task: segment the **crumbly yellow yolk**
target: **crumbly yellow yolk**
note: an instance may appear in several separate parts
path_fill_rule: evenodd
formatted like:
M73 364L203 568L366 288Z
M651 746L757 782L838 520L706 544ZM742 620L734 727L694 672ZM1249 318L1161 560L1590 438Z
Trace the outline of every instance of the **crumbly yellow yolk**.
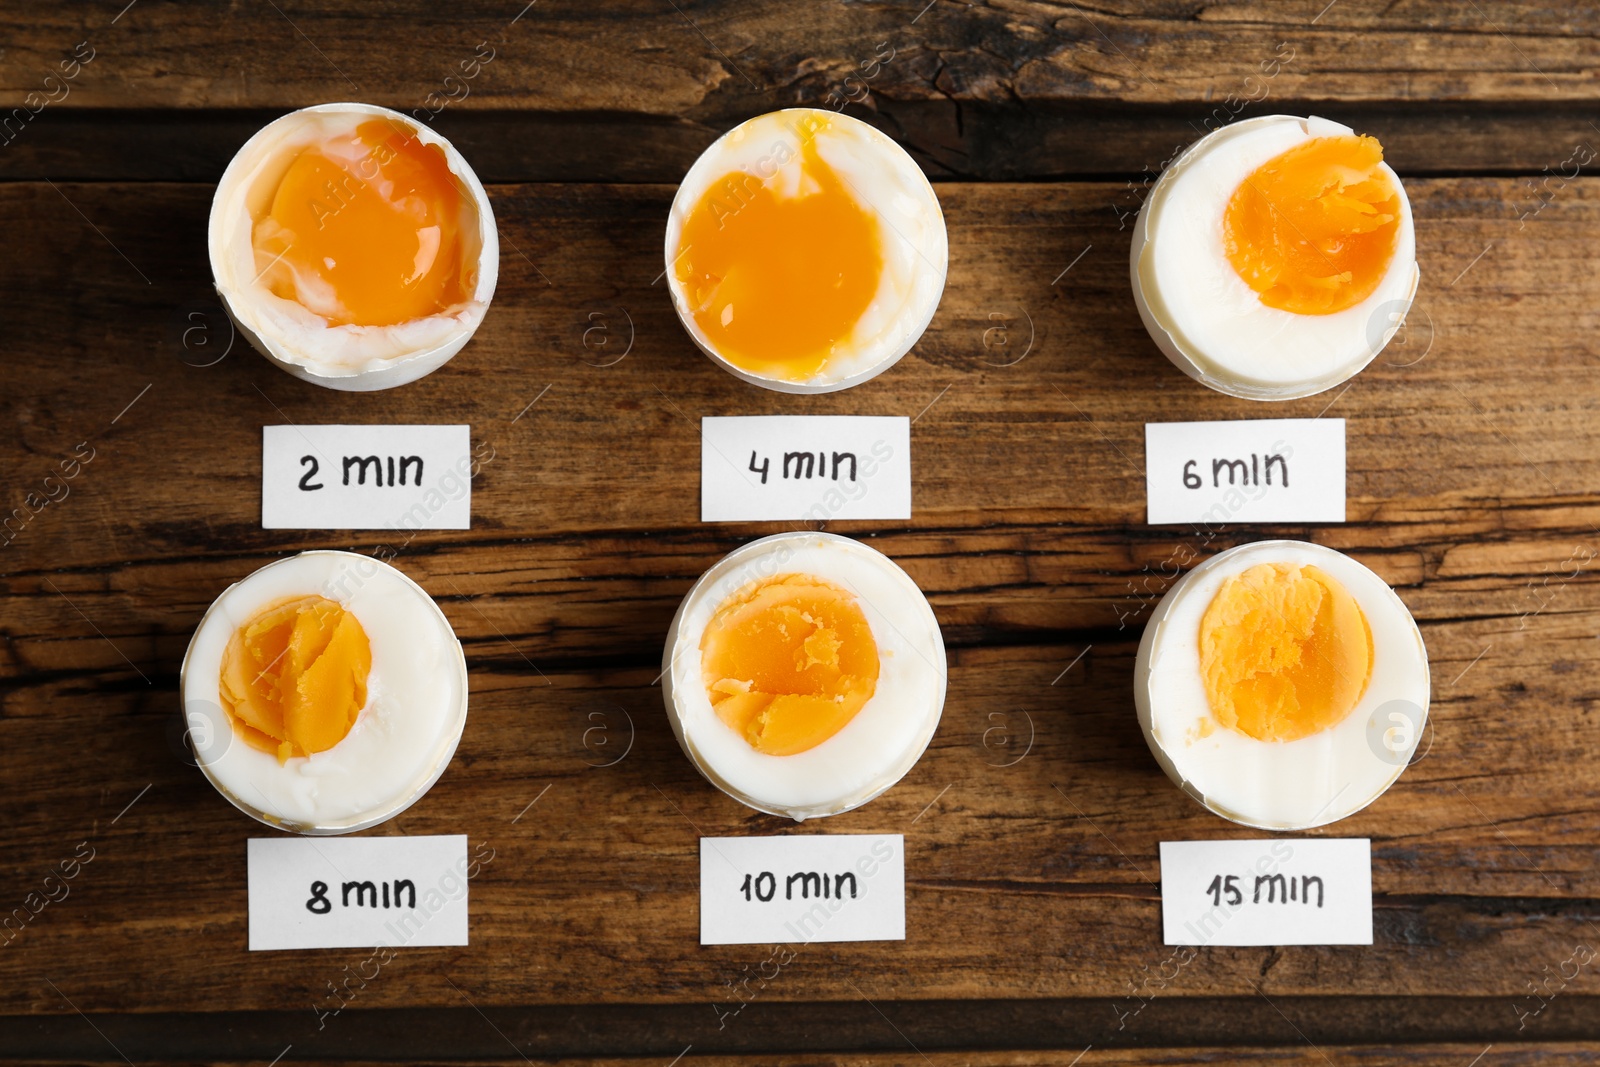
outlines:
M373 119L349 133L301 150L279 183L268 214L256 222L252 236L260 281L277 296L298 302L333 325L389 326L438 314L467 300L474 270L462 264L463 193L438 145L426 145L397 123Z
M858 200L844 178L818 155L816 137L827 130L827 119L808 126L799 151L800 189L792 196L783 185L793 174L785 167L764 180L757 174L734 169L713 183L685 218L673 267L699 328L714 350L735 365L750 372L800 382L819 374L834 353L849 342L855 327L876 294L884 268L881 229L870 210Z
M1259 564L1225 580L1202 617L1199 639L1201 673L1210 707L1218 723L1262 741L1292 741L1317 733L1345 719L1362 697L1371 675L1373 652L1370 628L1360 607L1341 584L1314 566L1290 564Z
M367 635L354 615L335 602L316 595L282 601L263 610L237 629L225 651L221 672L220 696L237 733L251 746L275 754L280 761L330 749L346 736L366 702L371 656Z
M1224 223L1226 253L1231 264L1267 306L1300 314L1327 314L1350 308L1369 297L1383 279L1394 256L1399 230L1399 193L1382 166L1381 144L1371 136L1342 135L1310 139L1262 164L1242 182L1227 204Z
M702 670L716 715L761 753L782 756L802 752L821 744L842 729L874 695L880 668L878 648L864 614L851 593L812 576L793 574L769 579L732 596L720 606L708 624L701 640Z

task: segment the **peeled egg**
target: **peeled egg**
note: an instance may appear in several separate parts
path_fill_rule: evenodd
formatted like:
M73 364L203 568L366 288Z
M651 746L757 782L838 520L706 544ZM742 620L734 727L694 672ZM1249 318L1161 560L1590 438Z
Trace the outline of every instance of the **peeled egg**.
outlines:
M1166 593L1145 629L1135 664L1135 696L1141 728L1160 766L1185 792L1215 813L1245 826L1296 831L1330 823L1366 807L1394 783L1409 762L1425 728L1430 689L1427 654L1419 630L1400 598L1371 569L1332 549L1305 542L1274 540L1248 544L1217 555L1189 572Z
M799 820L840 813L868 802L901 779L925 750L939 724L946 690L946 659L937 620L920 589L891 559L853 539L822 533L790 533L755 540L723 558L702 576L682 601L666 639L662 680L666 711L682 749L702 775L729 796L754 809Z
M1366 367L1403 323L1419 283L1412 212L1401 181L1383 161L1379 142L1326 119L1267 116L1226 126L1197 141L1166 169L1142 205L1133 237L1130 264L1134 298L1145 327L1162 352L1180 369L1213 389L1246 399L1283 400L1310 395L1338 385Z
M946 230L937 197L916 163L892 139L862 121L826 110L795 108L762 115L738 125L705 150L688 172L674 197L665 235L666 274L676 313L695 343L723 368L748 382L787 393L821 393L850 387L880 374L907 353L931 321L944 287L948 259Z
M403 114L372 105L338 102L295 111L268 124L241 147L224 173L214 196L209 225L209 250L216 287L237 329L267 358L298 378L339 390L366 391L406 384L440 367L463 347L483 320L498 276L498 239L489 198L470 167L447 140Z
M265 824L302 834L336 834L362 829L394 817L422 796L446 768L462 735L467 709L467 675L463 652L447 619L427 593L394 567L367 556L351 552L310 551L269 564L224 591L205 614L185 654L180 685L194 754L207 779L236 807Z

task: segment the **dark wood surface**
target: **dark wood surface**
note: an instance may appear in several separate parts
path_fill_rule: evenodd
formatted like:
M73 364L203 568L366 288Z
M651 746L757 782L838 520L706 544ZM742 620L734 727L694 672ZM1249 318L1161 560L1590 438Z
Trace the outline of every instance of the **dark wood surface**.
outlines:
M355 1059L502 1060L647 1056L690 1063L984 1063L1587 1063L1600 1048L1600 982L1585 970L1542 1008L1528 994L1581 945L1595 945L1600 840L1595 555L1600 552L1599 181L1544 182L1597 112L1591 7L1335 3L1209 6L1182 4L933 6L880 4L537 6L485 9L328 15L272 4L202 9L141 2L12 12L0 78L15 97L85 38L98 49L68 98L43 110L0 156L0 269L7 293L0 463L9 510L86 441L95 458L0 551L0 887L9 910L86 841L95 858L0 954L0 1059L171 1062ZM456 762L420 804L373 834L466 833L496 855L473 885L470 947L407 950L319 1029L316 1009L359 952L245 952L244 839L257 834L174 750L177 669L192 627L222 587L277 556L313 546L376 550L380 536L259 529L259 427L281 422L466 422L495 455L474 485L473 529L416 536L394 561L437 597L468 649L472 708ZM702 782L675 746L652 681L675 602L721 553L783 525L698 523L698 420L703 414L845 413L913 415L914 520L830 524L896 557L930 596L951 652L950 699L933 746L904 782L868 806L804 831L905 833L908 851L906 942L811 946L753 997L734 991L767 951L697 945L697 837L795 829L741 808ZM1361 948L1207 949L1159 993L1140 983L1172 953L1160 943L1157 842L1246 835L1188 802L1153 765L1133 717L1130 670L1141 622L1180 560L1272 535L1310 538L1351 553L1392 583L1420 622L1434 668L1433 727L1425 754L1375 806L1325 832L1373 838L1376 944ZM268 113L332 97L414 106L471 46L499 31L507 41L469 98L445 112L486 155L503 247L500 289L476 340L429 379L379 395L332 394L289 378L230 336L210 289L203 228L216 170ZM1269 409L1206 391L1169 366L1142 331L1127 288L1127 213L1152 168L1282 39L1298 49L1253 114L1296 100L1379 127L1411 193L1424 283L1407 333L1347 388ZM938 176L1035 179L939 182L952 247L948 290L926 337L891 373L840 395L788 398L744 386L695 351L655 279L670 184L702 144L742 115L815 98L895 33L908 43L872 84L869 106ZM1144 422L1322 414L1348 420L1350 522L1338 526L1226 528L1213 537L1143 525ZM603 769L582 739L597 710L632 749ZM997 722L1035 740L1017 762L983 739Z

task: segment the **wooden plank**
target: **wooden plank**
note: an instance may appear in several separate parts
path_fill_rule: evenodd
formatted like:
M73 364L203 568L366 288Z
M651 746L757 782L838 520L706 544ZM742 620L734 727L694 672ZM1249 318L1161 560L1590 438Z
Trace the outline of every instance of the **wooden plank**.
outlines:
M1195 6L1155 0L1092 5L866 3L784 6L700 2L670 6L635 0L597 12L580 5L465 2L443 13L423 3L211 6L144 0L122 15L107 5L30 12L0 67L0 177L213 180L237 146L273 113L334 99L365 99L436 120L490 180L676 181L704 144L745 117L788 105L848 106L902 140L934 176L1004 179L1151 174L1198 133L1250 114L1324 112L1382 137L1403 173L1553 171L1596 135L1591 116L1600 91L1590 40L1600 28L1600 13L1581 4L1560 8L1519 0L1417 4L1313 0Z
M828 1000L848 975L873 999L1130 995L1175 952L1160 945L1156 842L1238 835L1175 791L1154 767L1133 724L1126 692L1131 648L1098 653L1082 683L1049 687L1067 659L1056 652L991 656L987 671L957 661L940 736L902 784L862 811L830 820L829 832L902 832L908 837L908 940L903 943L803 948L772 997ZM472 949L406 951L400 981L368 983L360 1006L450 1005L456 981L479 1004L651 1000L721 1001L770 954L762 947L697 947L698 836L795 832L793 824L753 815L704 785L683 759L662 720L648 669L568 674L487 670L475 655L472 719L455 766L427 797L381 833L466 833L496 856L473 886ZM78 714L7 720L8 884L18 899L85 840L95 855L64 902L46 907L7 948L3 1005L10 1011L63 1011L38 973L100 1010L306 1008L367 953L245 953L244 838L258 833L169 752L165 738L172 699L161 679L122 711L102 698ZM1593 737L1577 725L1540 740L1479 747L1471 739L1499 727L1442 704L1435 750L1378 805L1328 832L1373 838L1377 944L1370 948L1209 949L1174 982L1187 995L1395 995L1501 996L1507 1012L1591 933L1595 821L1589 787L1573 783L1571 753ZM1032 717L1034 749L1013 767L993 765L1012 754L982 747L996 708L1019 730ZM582 747L596 711L628 755L613 767L596 768L611 752ZM81 754L68 767L50 756L73 748ZM1549 798L1563 788L1578 795L1552 809ZM196 955L196 935L216 948Z
M1087 1067L1172 1067L1244 1064L1253 1067L1325 1067L1329 1064L1359 1064L1363 1067L1432 1067L1471 1064L1473 1057L1492 1048L1493 1063L1516 1067L1524 1065L1591 1065L1600 1046L1568 1043L1514 1047L1459 1043L1410 1047L1350 1046L1293 1049L1240 1047L1161 1049L1144 1047L1136 1051L1088 1052L1083 1050L922 1052L913 1049L866 1054L808 1053L803 1061L810 1067L1073 1067L1074 1063ZM674 1067L786 1067L796 1062L791 1054L698 1055L691 1047ZM293 1051L277 1061L270 1058L210 1060L214 1067L307 1067L327 1061L298 1058ZM562 1057L537 1060L541 1067L636 1067L637 1058ZM484 1067L526 1067L527 1059L507 1058L473 1060ZM127 1061L95 1055L74 1058L80 1064L114 1067ZM460 1062L443 1056L424 1059L412 1057L406 1061L418 1067ZM142 1058L139 1062L152 1067L174 1067L192 1061ZM393 1061L342 1061L350 1067L373 1067ZM100 1055L107 1049L102 1041Z
M290 379L241 346L205 367L223 341L200 242L209 189L169 185L0 186L0 271L13 298L2 412L17 432L0 447L14 505L83 440L95 450L66 497L28 520L0 564L0 816L9 831L0 877L16 902L83 840L97 851L68 899L45 908L0 955L0 1014L70 1014L45 976L88 1013L279 1010L305 1013L361 955L245 952L243 841L256 832L168 749L177 667L194 622L220 588L276 555L306 547L375 547L376 536L258 530L259 427L267 421L467 421L496 454L475 487L473 530L418 536L396 561L437 596L468 647L474 705L457 762L426 799L380 833L465 832L497 854L474 888L471 948L406 952L393 981L370 981L356 1006L402 1009L578 1003L701 1005L723 1001L766 952L695 945L696 837L794 829L740 808L701 782L675 747L650 682L675 599L720 553L779 524L697 524L698 416L779 411L915 415L915 522L837 524L897 557L928 592L952 646L951 698L935 745L901 785L828 830L905 832L911 852L906 943L805 948L762 1001L849 1001L848 981L874 1002L1085 997L1124 1005L1172 952L1159 944L1156 842L1235 832L1182 797L1158 772L1135 727L1128 690L1137 627L1175 565L1259 535L1309 536L1357 555L1395 584L1422 624L1435 666L1435 730L1428 753L1381 803L1330 831L1373 838L1378 941L1372 948L1207 949L1175 991L1237 1007L1257 997L1484 997L1514 1025L1519 998L1593 934L1596 816L1595 627L1600 587L1573 554L1597 542L1596 284L1587 253L1600 235L1600 182L1578 180L1539 213L1519 221L1520 183L1498 178L1411 182L1425 282L1408 338L1341 392L1264 409L1205 391L1169 367L1145 337L1129 300L1117 183L941 187L953 248L947 295L925 340L890 374L844 394L792 399L744 387L693 350L654 279L669 187L495 187L505 251L501 288L480 336L449 366L418 384L376 395L332 394ZM1153 420L1320 414L1349 420L1350 524L1194 533L1142 526L1141 423ZM600 769L582 742L593 710L634 740L625 760ZM1012 767L982 742L999 713L1036 740Z
M850 104L846 111L875 125L903 144L933 180L1131 179L1143 187L1179 149L1218 124L1209 103L1149 105L1074 100L961 104L959 118L951 101L880 99L870 108ZM443 112L432 124L461 150L485 182L677 182L703 149L735 123L778 105L755 100L737 111L701 121L610 113L573 115L479 108ZM1255 113L1317 114L1379 137L1389 162L1403 175L1519 174L1556 185L1598 142L1587 105L1420 102L1393 104L1280 98ZM0 150L0 177L9 180L214 181L247 138L283 111L266 109L171 110L64 108L50 113Z
M795 1063L864 1067L868 1064L1085 1065L1220 1063L1293 1064L1464 1065L1478 1057L1511 1064L1593 1062L1594 997L1561 998L1527 1031L1507 1030L1492 1002L1464 999L1258 998L1243 1001L1190 998L1157 999L1120 1031L1111 1003L1088 1001L891 1002L768 1003L718 1029L710 1005L452 1009L350 1010L319 1029L301 1013L213 1013L0 1017L4 1048L19 1059L97 1062L283 1062L524 1062L608 1065L641 1060L702 1065ZM1381 1038L1350 1039L1356 1026Z
M465 2L443 11L421 2L194 6L172 0L145 0L123 14L112 5L32 11L10 46L0 88L16 96L46 88L41 80L83 40L93 51L60 107L292 107L350 95L410 110L432 92L455 95L460 107L692 116L713 113L729 101L769 94L784 103L821 98L855 74L873 97L983 101L1079 98L1163 104L1256 94L1263 78L1272 97L1340 101L1594 101L1594 54L1584 43L1600 29L1600 14L1585 5L1552 6L1523 0L1455 0L1427 5L1315 0L1195 5L1167 0L1121 0L1089 6L1017 2L986 4L878 2L792 6L699 2L665 6L634 0L597 9L578 5ZM472 71L464 85L442 82Z
M660 234L671 190L657 187L527 187L494 192L506 251L493 312L466 354L415 386L378 394L337 394L279 375L240 343L213 367L195 367L228 343L226 324L204 314L211 290L201 240L209 190L175 186L107 188L24 184L0 189L0 203L14 222L0 238L2 276L16 294L5 408L40 475L85 438L105 449L82 481L84 497L99 468L118 471L95 491L106 495L108 544L22 535L8 549L29 563L201 554L222 533L243 550L279 549L306 541L257 530L254 454L262 421L392 420L419 410L472 418L477 436L513 462L489 464L477 494L481 523L469 536L430 535L429 543L566 532L697 527L693 466L699 415L788 411L916 414L915 435L940 461L919 465L915 482L920 526L1071 521L1066 527L1133 524L1136 540L1161 552L1176 536L1141 527L1141 423L1169 417L1259 417L1262 407L1197 388L1158 356L1133 313L1126 277L1127 230L1116 228L1119 185L943 187L953 255L944 302L925 338L893 374L854 390L798 400L738 386L699 355L679 328L661 285ZM1423 553L1418 541L1433 523L1459 523L1475 532L1587 525L1599 460L1590 447L1592 401L1577 389L1594 364L1594 283L1585 250L1600 220L1595 184L1576 182L1538 215L1513 180L1412 182L1425 282L1408 336L1342 391L1271 407L1272 415L1342 415L1352 421L1351 514L1379 527L1375 547ZM214 451L186 474L210 498L174 501L143 491L172 477L172 451L199 418ZM682 492L616 493L602 464L624 460L640 486L687 485ZM536 475L545 492L530 500L525 478ZM729 543L757 527L729 529Z

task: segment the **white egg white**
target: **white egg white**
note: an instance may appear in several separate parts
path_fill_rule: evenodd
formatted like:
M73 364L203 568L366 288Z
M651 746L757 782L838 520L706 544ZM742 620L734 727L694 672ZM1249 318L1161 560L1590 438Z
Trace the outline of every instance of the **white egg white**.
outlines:
M450 762L464 727L467 705L467 677L463 652L447 619L426 592L395 568L368 556L350 552L310 551L269 564L224 591L212 604L193 636L183 663L181 689L198 763L212 784L240 809L268 825L307 834L343 833L373 825L398 814L426 792ZM220 699L220 671L225 650L237 629L265 608L287 598L321 594L352 612L367 634L371 651L367 702L347 736L331 749L279 763L277 756L251 747L235 734Z
M940 720L946 689L946 658L937 620L920 589L891 559L853 539L822 533L791 533L759 539L731 553L707 571L685 597L670 628L664 652L663 687L667 715L686 755L708 780L736 800L758 810L799 820L843 812L873 799L905 775L927 747ZM812 749L784 757L760 753L716 715L702 670L701 643L707 623L729 597L756 582L786 574L811 575L854 593L880 652L880 673L874 695L837 734Z
M1399 777L1425 730L1430 691L1428 659L1421 635L1406 606L1381 578L1358 562L1330 548L1304 542L1277 540L1252 543L1221 553L1188 573L1167 592L1144 631L1135 666L1135 696L1140 724L1159 765L1186 793L1214 812L1240 824L1266 829L1297 830L1332 823L1369 805ZM1203 614L1226 579L1264 562L1315 566L1345 587L1362 610L1372 631L1373 657L1371 679L1358 704L1344 720L1316 734L1290 742L1261 741L1215 721L1200 674L1199 631Z
M1399 192L1400 222L1395 254L1382 281L1364 301L1345 310L1325 315L1303 315L1266 306L1227 260L1223 223L1227 204L1245 178L1270 159L1309 139L1352 134L1351 128L1316 117L1266 116L1220 128L1190 147L1166 169L1142 205L1129 259L1135 300L1147 330L1163 352L1183 371L1216 390L1249 399L1280 400L1310 395L1342 383L1369 364L1403 322L1418 286L1414 226L1408 198L1397 176L1385 163L1382 168Z
M238 331L268 359L301 379L340 390L366 391L406 384L440 367L463 347L483 319L498 279L498 238L490 200L469 164L446 139L409 117L388 109L360 103L333 103L285 114L256 133L236 154L217 185L209 221L208 244L215 285ZM447 164L467 195L460 226L464 256L472 261L476 282L470 298L461 305L418 320L386 326L332 325L296 301L279 297L264 286L252 239L255 222L270 212L272 199L288 168L302 150L351 131L374 118L391 122L444 152Z
M682 181L673 202L665 236L666 277L678 317L696 344L724 369L753 384L783 392L820 393L851 387L882 373L907 353L928 326L943 292L948 262L947 234L939 202L930 183L910 156L889 137L859 119L825 110L795 107L755 117L730 130L704 151ZM822 160L835 170L879 225L884 268L877 292L853 330L815 377L801 383L757 374L725 360L698 325L674 265L682 252L681 233L686 219L712 186L733 171L742 171L786 198L804 193L801 146L812 139ZM736 192L722 194L729 206L737 206ZM776 247L771 254L782 257L784 250Z

